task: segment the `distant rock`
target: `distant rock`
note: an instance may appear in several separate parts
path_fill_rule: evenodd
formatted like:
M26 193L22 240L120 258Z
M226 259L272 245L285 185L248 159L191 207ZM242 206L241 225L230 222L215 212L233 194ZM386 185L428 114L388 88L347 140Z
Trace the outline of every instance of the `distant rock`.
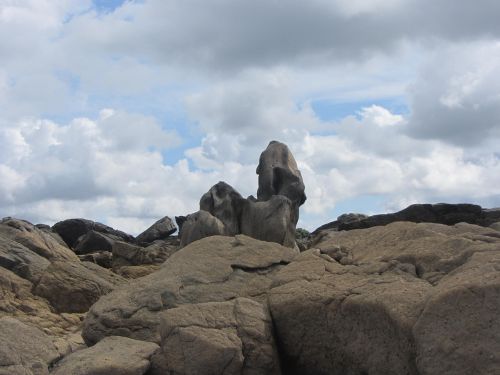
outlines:
M171 218L166 216L161 219L157 221L150 227L136 237L136 242L142 245L149 244L157 240L164 240L176 231L177 229Z
M281 374L278 353L274 340L272 322L267 307L257 302L244 298L237 298L227 302L217 302L187 305L168 310L161 315L161 352L153 357L153 368L152 375L171 374Z
M112 264L114 271L125 266L135 266L155 264L161 264L178 250L178 245L174 243L165 241L156 241L148 246L144 247L139 246L124 242L117 241L113 246L112 252L113 256Z
M69 247L74 248L77 241L80 236L84 235L90 231L93 230L100 233L113 235L127 242L134 242L134 237L121 231L112 228L103 224L85 219L77 218L75 219L70 219L58 222L51 228L62 237Z
M97 252L86 254L80 255L78 256L81 261L91 262L105 268L112 268L112 258L113 260L112 252L108 251L103 251L101 252Z
M323 230L331 229L335 229L338 230L339 226L356 222L366 219L370 216L367 215L358 213L346 213L348 214L343 214L338 217L337 220L334 221L323 225L314 230L313 235Z
M66 357L55 366L50 373L53 375L102 375L106 374L127 375L141 375L146 373L150 367L150 357L160 348L155 343L140 341L118 336L112 336L104 339L94 346L86 349L80 350Z
M209 236L222 235L229 235L229 232L222 221L208 212L203 210L200 210L195 213L188 215L182 226L182 230L180 234L180 247L184 247L193 242Z
M87 254L95 252L111 251L113 246L114 242L122 239L112 235L103 234L94 230L90 230L90 231L83 235L78 238L74 245L74 250L76 254L80 255Z
M14 318L5 316L0 318L0 375L49 375L49 367L60 355L52 340L38 328L23 323Z

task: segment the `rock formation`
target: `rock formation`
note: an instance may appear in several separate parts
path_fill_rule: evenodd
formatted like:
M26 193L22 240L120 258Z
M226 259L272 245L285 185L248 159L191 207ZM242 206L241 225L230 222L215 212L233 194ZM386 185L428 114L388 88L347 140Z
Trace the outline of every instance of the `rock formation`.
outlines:
M258 176L258 183L257 200L252 196L245 199L233 188L225 182L219 182L203 195L200 201L200 211L185 217L175 217L180 228L181 247L207 236L244 234L257 239L274 242L290 247L295 247L295 229L299 216L299 206L305 202L306 198L302 177L295 160L287 146L281 142L272 141L261 154L256 172Z

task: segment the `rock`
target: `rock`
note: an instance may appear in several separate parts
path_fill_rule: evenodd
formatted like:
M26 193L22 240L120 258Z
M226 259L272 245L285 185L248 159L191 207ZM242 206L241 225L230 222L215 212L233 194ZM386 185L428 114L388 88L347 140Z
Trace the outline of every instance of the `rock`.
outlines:
M151 226L143 232L136 237L136 242L140 244L149 244L157 240L162 240L174 233L177 229L171 218L166 216L161 219L157 221Z
M119 284L124 282L125 280L119 276L93 263L81 262L67 262L55 261L45 271L36 285L33 290L36 295L46 298L58 312L73 312L82 313L87 311L99 298L112 290Z
M497 242L497 251L475 252L465 264L444 277L436 287L432 296L427 302L423 311L413 329L414 333L417 353L416 362L420 375L441 374L463 375L468 374L500 374L500 247Z
M169 242L161 241L157 241L146 247L142 247L123 242L116 242L113 247L113 258L112 262L114 270L118 270L120 267L129 266L133 266L155 264L161 264L169 257L178 250L178 246L173 245Z
M493 208L491 209L483 209L482 212L484 218L480 224L480 225L489 226L494 223L499 222L500 222L500 208Z
M298 254L293 250L274 243L255 240L242 234L235 237L213 236L194 242L172 255L159 270L147 276L131 281L126 285L119 287L109 294L100 298L98 302L92 306L86 317L82 334L86 342L91 345L109 335L120 335L148 341L159 342L160 338L158 330L159 314L164 310L191 303L220 302L240 297L247 297L260 301L264 301L266 291L272 283L272 276Z
M54 260L60 260L77 261L78 259L74 253L65 246L61 245L53 236L37 228L37 227L26 221L12 218L4 218L0 223L0 236L7 238L19 243L35 253L51 261Z
M201 375L236 374L281 374L278 355L273 336L272 322L267 307L257 302L244 298L237 298L227 302L221 302L187 305L168 310L161 315L161 352L153 358L153 374L197 374Z
M240 233L240 216L245 200L235 189L226 183L222 181L211 187L209 191L203 195L200 201L200 210L207 211L215 217L219 219L224 225L227 235L233 236Z
M158 265L154 265L149 265L126 266L119 267L115 272L121 276L127 279L134 279L146 276L158 270L161 267Z
M93 230L91 230L83 235L79 237L75 243L74 248L76 254L80 255L87 254L95 252L107 251L111 251L113 246L114 242L122 239L118 237L110 235L106 235Z
M335 221L325 224L319 227L312 232L313 235L323 230L332 229L338 229L340 225L344 225L349 224L363 220L369 217L368 215L357 213L346 213L348 214L343 214L338 217Z
M259 201L267 201L274 195L282 195L288 198L297 207L303 204L306 200L305 189L301 174L297 166L297 164L291 152L285 144L275 141L271 141L266 149L261 153L258 166L256 171L259 177L257 197Z
M52 230L51 226L44 224L36 224L35 226L43 232L48 234L52 237L61 245L65 247L67 247L67 245L61 237L57 233Z
M206 237L218 235L229 235L229 232L222 221L217 218L206 211L201 210L188 216L182 226L182 230L180 236L180 247L184 247L193 242Z
M241 226L241 233L260 240L274 242L293 248L295 244L295 224L291 218L294 214L294 208L292 202L284 196L278 195L274 195L268 200L264 202L259 201L255 202L248 200L244 206L242 213Z
M101 233L115 236L126 242L133 242L134 240L133 236L100 223L89 220L76 218L78 219L70 219L58 222L51 228L62 237L69 247L73 248L79 237L92 230Z
M51 339L40 330L35 327L27 325L11 317L2 317L0 320L0 375L48 375L48 368L50 364L58 358L59 354Z
M498 222L496 222L490 225L489 227L495 230L500 231L500 221Z
M39 278L45 269L49 266L50 262L45 258L35 253L19 243L4 237L2 233L0 236L0 266L12 271L17 275L32 282L36 282Z
M159 346L153 343L140 341L131 339L125 337L113 336L104 339L93 347L78 351L66 357L57 364L50 374L57 375L102 375L106 374L133 375L141 375L146 373L150 366L150 358L154 352L158 350Z
M91 262L96 264L104 268L108 268L108 269L112 267L112 253L108 251L102 251L104 252L99 252L86 254L78 256L81 261Z
M187 216L175 216L175 218L176 224L177 222L179 237L182 230L182 227L187 218Z

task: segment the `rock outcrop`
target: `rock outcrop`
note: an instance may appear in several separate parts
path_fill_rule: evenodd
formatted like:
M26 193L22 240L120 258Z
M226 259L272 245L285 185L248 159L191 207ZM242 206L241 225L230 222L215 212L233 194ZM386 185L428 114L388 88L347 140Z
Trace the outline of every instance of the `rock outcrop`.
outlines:
M152 243L158 240L163 240L170 236L171 234L175 233L177 229L171 218L166 216L157 221L151 226L143 232L136 237L136 243L143 245L147 245Z
M305 202L306 198L302 177L295 160L287 146L281 142L272 141L261 155L257 169L259 185L256 199L252 196L245 199L232 187L224 182L220 182L210 188L208 192L203 195L200 201L200 211L185 217L176 217L180 229L181 247L207 236L220 235L232 236L238 234L244 234L260 240L275 242L290 247L295 247L295 229L299 216L299 206Z

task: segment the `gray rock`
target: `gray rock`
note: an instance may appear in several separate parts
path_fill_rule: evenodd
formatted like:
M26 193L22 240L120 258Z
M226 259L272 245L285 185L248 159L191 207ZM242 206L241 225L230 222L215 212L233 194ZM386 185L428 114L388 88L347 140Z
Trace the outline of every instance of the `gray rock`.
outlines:
M323 230L332 229L338 230L339 226L342 225L349 224L363 220L368 218L369 216L364 214L358 213L349 213L338 216L337 220L330 222L319 227L312 232L312 236Z
M203 195L200 201L200 210L207 211L222 222L224 224L227 234L232 236L240 233L240 216L245 199L232 187L226 183L222 181L211 187L209 191Z
M104 339L93 347L81 350L67 356L56 365L51 372L52 375L102 375L106 374L121 375L141 375L146 374L150 366L150 357L160 348L155 343L140 341L124 337L112 336Z
M104 268L112 268L112 258L113 260L112 252L106 251L102 251L104 252L98 252L81 255L78 256L81 261L91 262L96 264Z
M59 354L51 339L39 329L35 327L27 325L11 317L2 317L0 320L0 375L48 375L48 368L50 364L58 358Z
M293 204L287 197L279 195L274 195L268 200L264 202L259 201L255 202L248 200L244 206L241 218L241 233L254 238L265 241L275 242L291 248L295 247L295 224L292 219L294 212L294 208Z
M180 247L184 247L193 242L206 237L218 235L229 235L229 232L222 221L206 211L201 210L188 216L182 226L182 230L180 234Z
M489 227L495 230L500 231L500 221L498 222L496 222L490 225Z
M266 149L260 154L259 164L256 171L259 176L257 198L261 201L267 201L274 195L282 195L291 200L293 204L297 207L303 204L306 200L305 189L301 174L297 166L297 164L291 152L285 144L275 141L271 141Z
M93 263L81 262L67 262L55 261L45 271L36 285L33 290L34 294L46 298L57 312L85 312L102 296L110 292L119 284L125 282L123 278Z
M151 226L143 232L136 237L136 242L140 244L148 244L153 242L157 240L161 240L165 239L176 231L177 229L171 218L166 216L161 219L157 221Z
M130 242L134 242L134 237L121 231L112 228L103 224L85 219L78 218L74 219L70 219L58 222L52 228L52 230L59 234L67 244L69 247L73 248L79 237L92 230L100 233L113 235L119 238L123 241Z
M237 298L230 301L187 305L168 310L161 315L161 352L154 357L152 374L191 374L208 375L231 374L281 374L278 355L273 335L272 321L266 306L246 298Z
M111 251L113 246L114 242L121 240L120 238L112 235L106 235L93 230L91 230L78 238L74 245L74 250L76 254L80 255L92 253L94 252Z
M174 245L170 242L162 241L157 241L146 247L143 247L123 242L116 242L113 247L113 259L112 261L113 269L117 270L118 268L126 266L146 265L153 264L161 264L169 257L178 250L178 246Z
M158 329L159 316L162 311L191 303L218 302L229 300L240 296L247 297L262 301L266 298L265 293L272 283L272 276L298 254L293 250L274 243L255 240L242 234L235 237L213 236L194 242L172 255L159 270L147 276L131 281L127 284L100 298L98 302L92 306L86 317L82 334L87 344L92 344L109 335L121 335L137 339L160 342Z

